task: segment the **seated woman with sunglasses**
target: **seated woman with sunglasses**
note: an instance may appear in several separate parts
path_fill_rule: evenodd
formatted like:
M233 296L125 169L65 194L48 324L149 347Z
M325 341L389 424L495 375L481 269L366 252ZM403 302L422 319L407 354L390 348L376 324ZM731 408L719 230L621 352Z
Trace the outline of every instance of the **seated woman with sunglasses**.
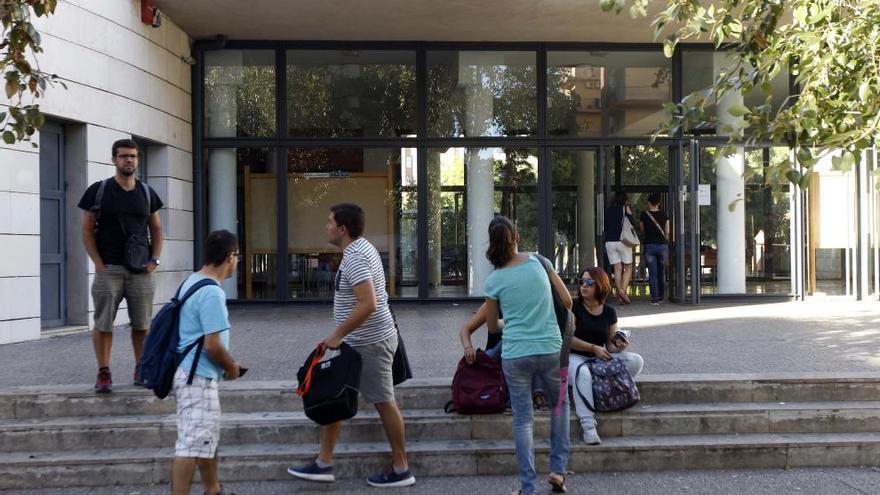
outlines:
M634 379L640 372L645 361L639 354L624 351L629 343L624 340L615 339L616 348L611 345L612 338L617 331L617 318L615 310L605 303L611 291L611 284L605 271L598 267L584 269L578 277L579 289L571 311L575 317L576 327L572 344L568 375L573 386L577 386L592 407L592 377L585 366L577 377L577 368L588 359L598 359L609 360L613 357L623 360ZM593 414L576 390L573 396L576 414L583 429L583 438L586 443L592 445L600 444L601 440L596 430L597 422ZM609 348L613 348L615 352L609 352Z

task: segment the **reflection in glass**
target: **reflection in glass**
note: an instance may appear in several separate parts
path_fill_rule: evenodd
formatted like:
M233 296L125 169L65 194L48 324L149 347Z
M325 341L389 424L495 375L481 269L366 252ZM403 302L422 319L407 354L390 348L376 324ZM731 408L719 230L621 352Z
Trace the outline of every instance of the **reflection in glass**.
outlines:
M204 83L205 105L205 128L209 137L266 137L275 135L275 103L276 105L274 51L264 50L221 50L205 52L205 76Z
M538 251L537 157L534 149L504 148L448 148L428 150L429 204L440 206L429 209L428 232L429 255L428 262L428 282L431 296L483 296L483 285L492 268L485 256L488 245L488 225L495 213L503 214L513 220L521 236L520 251Z
M275 151L268 148L223 148L209 150L207 161L208 231L225 229L237 234L242 258L236 276L224 282L223 287L229 299L275 299L277 295L277 241L276 176L274 172Z
M728 257L743 259L742 271L746 281L745 293L753 294L787 294L791 293L790 190L787 180L771 175L771 166L788 159L788 149L783 147L748 149L744 152L745 166L743 199L732 204L720 204L716 171L721 154L720 148L708 147L702 149L700 183L710 187L711 194L700 203L700 247L699 260L702 294L719 293L718 282L719 271L730 265L727 261ZM724 229L739 229L743 236L744 253L731 252L720 243L719 226L722 222ZM742 214L742 221L732 222L738 212Z
M428 69L428 90L427 94L428 134L432 137L526 136L537 135L536 76L536 54L530 51L429 51L427 55Z
M717 74L728 66L728 58L725 54L709 51L683 50L682 55L683 73L688 75L682 79L683 96L687 96L693 92L704 91L710 88ZM773 113L781 108L785 100L789 95L789 72L784 68L772 81L773 97L770 102ZM710 123L716 116L716 107L714 101L708 101L704 111L704 119L705 123L692 130L710 134L716 133L715 125ZM743 103L750 107L766 103L767 94L758 87L743 96Z
M663 104L671 101L671 61L659 52L572 52L552 51L547 53L548 112L548 131L551 136L643 136L652 134L664 120Z
M391 297L417 297L416 267L417 261L417 182L415 173L416 153L415 148L387 149L346 148L342 149L316 148L296 148L289 150L287 164L289 272L287 276L288 290L291 298L311 298L332 299L333 283L341 256L338 248L329 243L326 230L327 218L330 206L342 202L354 202L364 209L366 217L364 237L376 247L386 268L386 288Z
M415 114L415 51L329 50L293 50L287 52L288 106L289 135L296 137L396 137L414 135L416 131Z
M553 151L552 156L552 226L554 238L553 261L557 271L570 288L574 291L577 274L584 268L596 266L596 175L598 159L596 151Z

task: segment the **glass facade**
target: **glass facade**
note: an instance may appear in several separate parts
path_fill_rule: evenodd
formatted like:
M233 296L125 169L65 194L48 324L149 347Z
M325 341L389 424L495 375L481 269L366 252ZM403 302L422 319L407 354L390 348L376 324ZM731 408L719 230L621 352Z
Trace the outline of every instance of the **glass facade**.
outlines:
M485 257L488 224L495 213L513 219L521 236L520 251L541 251L569 284L584 267L607 264L602 241L603 212L613 191L626 191L637 216L644 209L648 194L658 193L678 230L675 246L685 256L669 269L671 279L690 258L689 235L709 247L718 244L709 209L693 209L706 219L699 230L689 227L690 206L698 194L671 194L691 187L687 145L692 137L651 137L663 120L663 105L673 101L673 95L703 87L707 64L715 64L714 53L683 48L676 56L688 77L676 77L674 60L665 58L659 45L594 49L516 44L474 45L415 43L264 43L228 42L229 49L202 51L196 112L202 119L195 136L202 168L196 176L199 237L216 228L228 228L239 234L244 255L237 276L225 287L231 300L330 300L340 252L327 241L326 224L329 206L346 200L360 204L368 215L365 236L378 248L385 266L388 293L395 298L480 298L491 267ZM757 173L744 178L746 221L743 273L750 281L785 279L791 213ZM750 171L777 157L776 148L756 148L743 154ZM647 282L638 249L632 294L646 294ZM707 161L697 183L715 187L714 173ZM701 273L702 293L715 293L712 270ZM686 272L676 293L687 298L692 273Z

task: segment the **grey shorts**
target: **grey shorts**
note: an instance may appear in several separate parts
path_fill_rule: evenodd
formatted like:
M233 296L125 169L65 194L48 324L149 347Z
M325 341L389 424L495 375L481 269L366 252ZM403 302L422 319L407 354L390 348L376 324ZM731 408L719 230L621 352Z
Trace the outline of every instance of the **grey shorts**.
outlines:
M395 400L392 370L393 357L397 349L398 341L396 333L383 341L363 346L352 346L362 357L362 370L360 392L366 402L372 404L391 402Z
M152 273L132 273L120 265L107 265L107 270L103 272L96 272L91 291L94 303L94 328L103 332L112 332L114 323L119 306L123 298L126 300L132 330L149 330L152 315L155 287Z
M176 401L177 415L177 440L175 446L175 456L191 458L215 458L220 436L220 405L217 382L198 375L194 376L192 384L187 386L188 372L178 367L174 377L173 387Z

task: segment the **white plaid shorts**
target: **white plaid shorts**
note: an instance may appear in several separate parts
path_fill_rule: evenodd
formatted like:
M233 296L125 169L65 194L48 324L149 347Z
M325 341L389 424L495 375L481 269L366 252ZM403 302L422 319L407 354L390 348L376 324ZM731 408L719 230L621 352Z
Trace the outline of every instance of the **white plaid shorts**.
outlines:
M217 381L195 375L191 385L187 385L188 372L178 368L174 377L173 387L176 399L177 409L177 431L178 435L175 447L175 453L176 457L201 458L215 458L220 436L220 405Z

